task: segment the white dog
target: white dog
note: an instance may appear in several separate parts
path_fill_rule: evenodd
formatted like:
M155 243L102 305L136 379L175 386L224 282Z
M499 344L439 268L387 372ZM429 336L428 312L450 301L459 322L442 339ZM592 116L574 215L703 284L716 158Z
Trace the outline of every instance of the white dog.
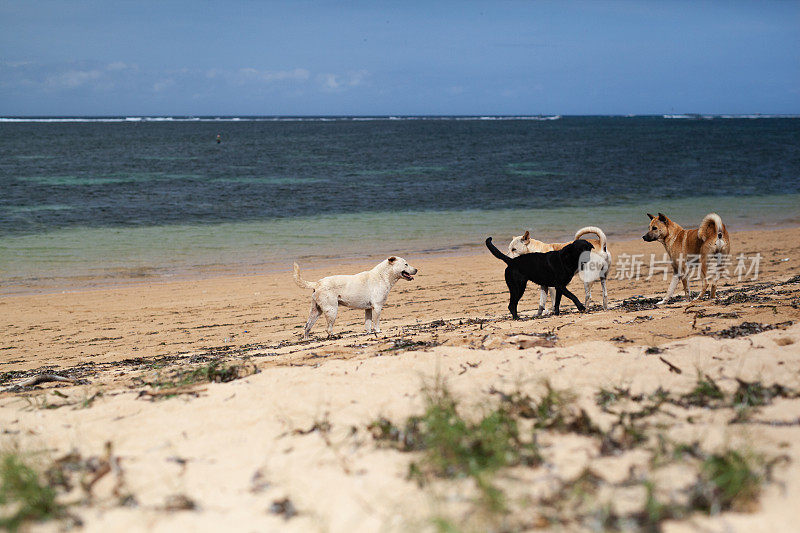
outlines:
M336 275L323 278L316 282L309 282L301 278L298 265L294 262L294 281L302 288L313 289L311 310L304 332L304 338L308 338L309 332L321 314L324 314L327 322L327 334L331 336L339 304L352 308L365 310L365 328L367 333L381 331L379 326L380 314L392 287L400 279L412 280L418 269L410 266L403 258L391 256L370 270L353 275Z
M586 239L595 247L590 253L590 259L583 263L579 272L585 288L585 306L588 311L591 295L591 285L596 281L600 280L603 293L603 309L608 310L606 280L612 259L611 255L607 248L607 240L603 231L599 227L590 226L579 229L575 236L575 241L584 235L593 233L597 235L599 239ZM508 246L508 255L513 258L526 253L538 252L542 253L560 249L570 243L546 243L532 238L527 230L524 235L514 237ZM547 300L548 288L540 286L540 296L539 315L543 311ZM551 301L555 299L555 288L549 288Z

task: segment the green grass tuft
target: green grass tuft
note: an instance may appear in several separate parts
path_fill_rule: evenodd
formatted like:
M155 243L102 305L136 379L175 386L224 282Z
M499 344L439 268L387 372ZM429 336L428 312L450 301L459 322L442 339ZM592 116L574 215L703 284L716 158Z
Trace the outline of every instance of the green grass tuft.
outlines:
M240 365L225 365L220 360L215 360L208 364L191 370L181 370L174 372L169 378L162 378L160 373L156 380L144 383L156 389L169 389L185 387L201 383L221 383L233 381L244 377L250 373L245 368Z
M700 406L707 406L717 401L724 400L724 394L714 380L706 374L702 375L698 374L697 382L694 389L690 392L686 394L682 398L687 405Z
M713 514L728 510L751 510L757 501L761 491L761 486L765 477L762 471L763 461L760 457L734 450L728 450L722 453L708 455L703 461L700 468L701 472L700 479L693 489L692 504L694 508Z
M771 404L774 398L793 398L797 397L797 393L779 384L775 384L770 387L765 386L758 382L747 382L737 378L738 385L737 389L733 394L733 403L735 407L757 407Z
M0 513L0 528L15 531L27 521L43 521L61 517L64 513L64 507L56 502L56 493L54 489L41 483L39 474L32 468L24 463L18 455L9 453L0 455Z
M516 421L502 403L498 408L489 411L475 423L460 416L456 402L443 383L437 383L435 387L426 391L426 409L422 415L409 418L401 429L382 417L368 426L376 440L387 442L403 451L424 451L422 459L411 463L409 467L409 477L423 484L429 475L448 478L459 477L471 477L480 490L482 502L492 511L504 510L504 494L491 483L492 474L504 467L520 465L532 466L541 463L541 458L535 440L522 438Z

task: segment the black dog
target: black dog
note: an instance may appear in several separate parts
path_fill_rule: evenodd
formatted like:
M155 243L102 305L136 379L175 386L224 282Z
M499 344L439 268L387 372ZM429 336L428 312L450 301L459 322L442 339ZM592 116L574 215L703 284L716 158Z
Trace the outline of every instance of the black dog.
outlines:
M554 314L558 315L562 294L572 300L581 312L585 311L585 307L574 294L569 291L566 286L578 270L582 262L586 261L589 256L588 252L593 248L592 244L585 240L579 239L558 250L544 253L530 253L511 258L499 251L492 243L492 238L488 237L485 244L492 254L506 263L505 278L510 294L510 299L508 308L514 319L518 319L517 305L524 293L528 281L547 287L553 287L557 290L554 305ZM544 309L540 305L539 315Z

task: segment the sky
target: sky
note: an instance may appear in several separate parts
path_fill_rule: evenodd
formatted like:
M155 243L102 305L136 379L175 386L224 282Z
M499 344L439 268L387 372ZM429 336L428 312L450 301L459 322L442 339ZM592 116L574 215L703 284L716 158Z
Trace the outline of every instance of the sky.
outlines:
M720 114L800 114L800 1L707 2L699 1L578 2L520 1L284 1L82 1L0 0L0 116L175 115L544 115L703 113Z

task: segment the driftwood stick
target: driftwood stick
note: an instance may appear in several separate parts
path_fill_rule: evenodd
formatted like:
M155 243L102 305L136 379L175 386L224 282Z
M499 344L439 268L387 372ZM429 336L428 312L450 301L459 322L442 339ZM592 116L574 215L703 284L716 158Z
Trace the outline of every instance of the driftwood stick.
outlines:
M668 366L670 371L675 373L682 374L682 370L662 357L661 356L658 358Z
M39 374L27 379L20 382L17 386L22 387L27 387L37 385L42 383L51 382L76 382L76 380L55 374L44 373L46 374Z

